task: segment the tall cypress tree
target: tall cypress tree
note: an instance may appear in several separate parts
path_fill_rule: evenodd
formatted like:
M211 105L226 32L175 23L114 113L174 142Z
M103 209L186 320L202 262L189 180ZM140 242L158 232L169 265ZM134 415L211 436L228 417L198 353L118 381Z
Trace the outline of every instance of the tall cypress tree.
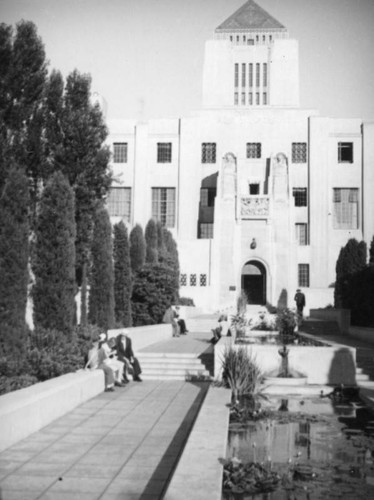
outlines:
M131 269L133 273L142 268L145 264L146 246L145 240L142 227L137 223L133 228L130 233L130 253Z
M28 271L28 238L29 234L28 215L28 179L20 169L13 165L9 172L5 185L2 190L0 198L0 321L0 352L4 354L21 352L24 345L25 335L25 318L27 299Z
M132 283L128 234L126 226L121 220L118 224L114 225L114 286L115 314L116 322L125 327L131 326L132 322L131 311L131 303Z
M32 294L34 305L34 325L53 329L68 333L72 331L75 318L75 239L76 235L74 197L74 193L67 180L61 172L56 172L47 183L42 195L36 225L35 236L36 240L32 266L35 277L35 283L32 290Z
M158 262L158 252L157 231L157 227L156 222L152 219L150 219L147 224L145 230L146 252L146 259L145 257L146 262L150 264L154 264Z
M89 282L90 283L88 319L90 323L98 325L102 329L106 330L114 327L114 285L113 258L112 230L108 213L105 208L99 207L95 214L92 247L92 264Z

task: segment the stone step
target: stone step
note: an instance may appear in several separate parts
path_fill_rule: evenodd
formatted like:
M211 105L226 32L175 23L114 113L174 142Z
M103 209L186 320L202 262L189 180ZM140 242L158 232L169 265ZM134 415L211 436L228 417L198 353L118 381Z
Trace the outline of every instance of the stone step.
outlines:
M208 374L195 373L171 374L160 374L146 373L141 375L143 380L184 380L189 381L187 380L209 381L212 379L208 372Z
M168 352L140 352L136 354L139 359L173 359L184 360L182 359L190 360L194 360L198 359L197 355L193 353L188 353Z
M139 358L143 370L144 369L160 368L164 367L168 369L177 369L181 368L186 369L206 369L205 365L200 362L200 360L186 361L182 363L177 360L170 359L164 360L154 359L150 360L144 359Z

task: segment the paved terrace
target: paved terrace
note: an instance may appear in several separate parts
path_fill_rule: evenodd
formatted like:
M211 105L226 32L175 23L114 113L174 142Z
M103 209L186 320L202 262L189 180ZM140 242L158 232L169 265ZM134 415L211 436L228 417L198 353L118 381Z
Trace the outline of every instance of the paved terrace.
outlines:
M154 500L162 498L188 437L208 388L208 382L162 381L147 380L141 383L132 382L123 388L116 388L115 393L102 393L46 427L0 453L0 500L120 500ZM209 333L196 332L155 345L156 352L192 352L198 355L209 354L212 350Z

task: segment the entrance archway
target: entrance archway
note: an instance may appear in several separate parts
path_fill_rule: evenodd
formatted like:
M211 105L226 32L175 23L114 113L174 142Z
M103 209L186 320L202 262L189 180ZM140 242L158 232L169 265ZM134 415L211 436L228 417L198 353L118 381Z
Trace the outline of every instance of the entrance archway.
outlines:
M260 262L254 260L248 262L243 266L241 280L241 286L242 290L246 295L248 304L266 305L266 270L264 265Z

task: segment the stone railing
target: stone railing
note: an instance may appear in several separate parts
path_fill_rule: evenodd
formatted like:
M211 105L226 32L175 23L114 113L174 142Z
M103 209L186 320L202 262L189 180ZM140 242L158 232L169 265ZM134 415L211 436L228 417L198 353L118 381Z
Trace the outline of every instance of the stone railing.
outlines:
M269 217L270 213L270 206L269 197L257 196L251 197L242 197L240 200L240 217L243 219L258 218Z

